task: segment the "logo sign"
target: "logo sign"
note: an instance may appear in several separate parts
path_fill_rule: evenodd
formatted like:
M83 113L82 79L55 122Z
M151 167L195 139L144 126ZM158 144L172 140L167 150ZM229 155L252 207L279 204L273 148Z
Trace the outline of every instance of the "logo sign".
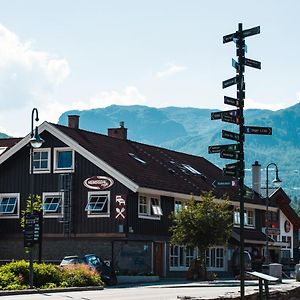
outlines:
M92 176L92 177L85 179L83 183L85 187L95 190L104 190L112 186L114 183L113 179L108 177L102 176Z
M268 135L272 135L272 128L270 127L266 127L250 126L244 126L244 130L246 134L253 134Z
M125 220L126 218L126 197L122 195L118 195L116 196L115 207L115 219L121 220Z
M233 85L237 83L237 77L233 77L233 78L228 79L222 82L222 85L223 89Z
M224 97L224 104L226 104L238 107L241 106L241 102L237 99L231 97L225 96Z
M252 67L257 69L261 69L261 62L253 60L247 58L246 57L244 62L246 66Z
M237 186L238 184L236 180L215 180L212 184L214 188L228 188Z
M286 233L290 232L291 226L291 224L287 219L284 223L284 229Z
M258 34L260 33L260 26L256 26L258 27L253 27L253 28L242 31L243 37L246 37Z

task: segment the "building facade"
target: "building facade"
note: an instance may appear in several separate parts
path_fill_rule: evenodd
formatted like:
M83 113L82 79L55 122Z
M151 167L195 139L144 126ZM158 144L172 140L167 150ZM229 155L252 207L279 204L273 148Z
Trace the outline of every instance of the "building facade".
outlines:
M152 273L162 276L183 276L188 269L192 260L197 256L197 251L169 243L170 214L183 207L193 194L196 199L201 200L201 192L212 191L217 199L221 199L226 192L229 196L234 212L233 216L234 230L228 246L221 245L207 250L207 265L209 270L221 273L231 272L232 256L239 247L239 199L237 186L227 189L216 189L213 182L224 178L221 170L204 158L127 140L127 130L122 123L120 127L108 129L108 136L79 129L79 116L69 116L69 127L45 122L39 126L39 133L45 141L41 148L32 150L29 144L30 135L19 139L0 139L0 257L2 261L27 258L20 220L30 194L40 195L43 205L43 234L41 247L34 247L35 258L40 251L43 261L58 262L67 255L94 253L111 263L116 269L124 274L145 274ZM264 233L265 221L265 200L251 189L247 189L245 208L245 247L256 261L261 262L264 255L266 237ZM291 218L287 199L279 200L283 196L278 192L275 200L270 202L269 210L278 229L269 240L270 248L280 255L274 255L273 261L280 260L282 248L289 250L293 258L293 232L299 224L295 215ZM285 220L289 222L290 230L283 235L286 224Z

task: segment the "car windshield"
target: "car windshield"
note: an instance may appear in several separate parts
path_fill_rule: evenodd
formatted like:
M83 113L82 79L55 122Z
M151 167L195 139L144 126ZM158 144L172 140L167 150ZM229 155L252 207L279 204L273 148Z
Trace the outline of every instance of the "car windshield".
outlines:
M78 257L66 257L62 260L61 265L77 264L85 263L84 262L84 261Z
M93 255L91 256L87 256L85 257L88 264L94 266L94 267L101 266L102 264L100 259L99 258L99 257Z

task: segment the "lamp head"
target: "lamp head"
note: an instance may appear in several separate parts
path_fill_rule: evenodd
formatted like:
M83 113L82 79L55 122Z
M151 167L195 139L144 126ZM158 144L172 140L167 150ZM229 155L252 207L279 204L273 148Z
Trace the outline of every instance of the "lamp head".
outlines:
M278 168L276 168L275 177L273 181L274 185L276 186L280 186L281 182L282 182L279 177L278 174Z
M38 133L38 127L36 127L35 130L35 132L33 136L31 137L30 142L31 146L34 148L40 148L44 142L44 140L42 139Z

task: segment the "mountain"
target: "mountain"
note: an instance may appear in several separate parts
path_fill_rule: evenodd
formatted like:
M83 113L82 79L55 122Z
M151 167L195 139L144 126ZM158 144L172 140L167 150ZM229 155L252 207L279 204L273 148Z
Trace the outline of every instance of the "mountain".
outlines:
M206 109L169 107L163 108L156 108L136 105L132 106L124 106L113 105L103 108L81 111L74 110L63 113L59 119L59 124L67 124L67 115L72 114L80 115L80 128L106 134L107 128L118 127L120 121L124 121L128 131L128 138L140 142L164 147L179 151L203 156L222 168L229 161L220 159L218 154L208 154L207 150L209 145L232 143L233 141L222 139L221 134L222 129L237 132L238 126L216 120L211 120L210 113L217 110ZM245 153L246 173L246 183L250 185L251 166L257 159L264 169L271 161L278 165L280 178L283 182L283 187L292 199L296 197L300 200L300 103L291 107L277 111L250 109L245 111L245 126L261 126L272 127L273 131L272 136L246 134L245 143ZM269 169L269 179L272 183L273 170ZM264 171L261 178L265 181Z
M0 138L9 138L9 136L4 133L1 133L0 131Z

